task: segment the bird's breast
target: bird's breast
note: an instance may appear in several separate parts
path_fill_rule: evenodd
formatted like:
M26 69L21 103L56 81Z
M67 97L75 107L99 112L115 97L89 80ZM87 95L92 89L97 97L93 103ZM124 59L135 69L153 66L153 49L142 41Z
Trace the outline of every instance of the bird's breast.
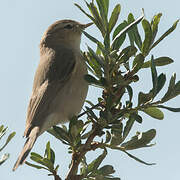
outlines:
M75 69L72 75L69 80L65 84L61 90L57 93L56 97L53 101L51 105L51 114L48 115L46 119L44 124L43 129L47 130L49 128L60 123L62 123L66 122L75 115L76 115L80 112L86 98L88 89L88 84L84 79L84 75L87 74L87 70L86 65L82 62L77 62Z

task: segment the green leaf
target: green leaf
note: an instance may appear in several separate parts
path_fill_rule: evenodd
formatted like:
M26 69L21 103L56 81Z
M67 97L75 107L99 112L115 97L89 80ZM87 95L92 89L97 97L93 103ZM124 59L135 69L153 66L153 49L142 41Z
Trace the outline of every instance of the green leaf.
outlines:
M107 20L109 5L109 0L96 0L96 1L98 5L99 10L102 18L104 22L104 25L107 26L107 24L108 20Z
M109 4L109 0L103 0L103 2L105 9L104 7L105 11L106 16L108 16Z
M156 119L162 120L163 118L164 120L164 115L162 111L155 107L151 107L141 110L150 116Z
M126 36L126 33L122 34L120 35L122 36L120 36L115 40L114 41L112 44L112 48L115 49L119 49L125 40ZM119 24L115 30L114 31L113 35L113 39L118 35L120 31L121 31L127 26L127 22L125 20L123 23Z
M131 114L138 123L142 123L142 117L139 115L135 113L133 113Z
M166 93L161 100L162 103L167 101L172 98L173 98L173 96L174 92L173 94L175 86L176 74L174 73L171 78L169 84L168 89Z
M90 67L91 65L91 67L93 70L95 75L99 78L101 78L103 73L104 62L103 58L99 57L101 56L96 55L96 54L89 46L88 48L89 52L87 52L86 59L87 62Z
M169 89L168 87L168 90L164 97L162 98L161 103L165 102L179 95L180 95L180 81L179 81L173 86L171 86L173 87Z
M126 21L123 22L117 26L113 33L113 35L112 39L114 40L115 37L128 25Z
M142 67L144 62L144 57L141 53L139 54L134 58L133 65L133 70L132 70L134 74L138 72Z
M130 150L146 147L150 147L154 144L149 144L156 135L156 130L154 129L152 129L147 131L143 133L136 132L138 133L130 139L132 140L130 140L122 144L121 147L125 148L125 150Z
M123 140L122 136L123 124L121 123L119 124L113 124L111 130L111 134L112 136L110 144L114 146L116 146L120 144L120 142L121 144Z
M0 165L1 165L9 158L10 154L5 154L1 157L0 161Z
M87 102L92 108L94 106L94 102L93 104L90 100L85 100L86 104Z
M94 70L94 65L91 60L87 52L85 55L85 53L81 54L83 55L83 58L86 63L87 68L92 74L96 76L97 74Z
M106 156L107 154L107 150L104 149L103 153L94 160L89 164L86 170L86 173L88 173L96 171Z
M109 4L109 0L103 0L103 2L105 5L104 4L105 8L105 11L108 16Z
M57 172L59 167L59 166L58 164L55 168L56 173Z
M71 140L68 134L64 129L57 126L53 126L54 131L64 140L68 142L71 142Z
M158 105L155 107L162 108L163 108L173 112L180 112L180 108L174 108L162 105Z
M54 136L55 137L60 140L65 144L67 144L71 143L71 139L68 134L64 129L57 126L54 126L54 127L47 130L47 132Z
M137 27L135 27L133 31L136 45L137 45L140 50L141 50L142 46L142 42L141 37L140 35Z
M63 143L67 145L69 145L69 143L68 143L61 138L54 130L53 128L49 129L48 128L47 132L52 135L56 138L58 139Z
M4 128L4 126L2 124L0 127L0 134L3 132ZM6 127L6 129L7 129L7 128Z
M5 135L8 128L8 127L5 128L2 124L0 127L0 139Z
M50 148L51 157L50 161L54 164L55 160L55 153L52 148L51 150Z
M154 43L151 47L150 50L156 46L166 37L172 32L175 30L179 21L178 19L177 21L174 21L176 22L172 25L173 26L169 28L159 39L155 42Z
M43 157L37 153L33 152L31 152L31 156L33 156L39 159L43 159Z
M76 123L72 124L70 123L73 121L70 121L69 131L73 139L77 138L76 139L80 136L80 134L81 130L82 132L83 126L83 121L81 120L77 120Z
M170 64L174 62L171 58L167 57L160 57L155 59L154 58L154 62L155 66L162 66ZM142 67L143 68L147 68L151 67L151 61L148 61L144 63Z
M99 57L101 56L96 55L96 53L92 50L94 49L91 49L88 45L88 49L92 57L96 60L97 64L96 65L98 64L99 66L99 70L102 66L103 68L105 64L102 58Z
M164 86L166 81L166 75L162 73L158 76L157 83L157 90L156 94L158 94Z
M110 35L108 31L105 35L104 40L105 49L108 50L110 49Z
M126 151L122 151L124 152L130 157L135 160L143 164L148 165L155 165L155 163L148 163L138 158L131 154Z
M51 153L50 146L50 142L48 141L47 145L46 143L46 148L45 153L47 157L47 159L51 160Z
M42 158L39 154L35 153L31 153L30 159L44 166L46 166L51 172L54 168L52 163L49 159L45 158Z
M160 19L162 15L162 13L158 13L160 14L155 15L152 20L151 22L152 32L152 42L153 42L155 38L158 31L158 27L160 20Z
M47 145L46 143L46 148L44 157L48 157L46 158L52 162L53 165L55 161L55 154L53 150L52 150L50 146L50 142L48 141Z
M142 42L141 37L139 33L137 25L133 27L132 30L130 30L128 34L130 39L131 44L133 44L135 42L139 49L143 48L142 47ZM135 21L134 17L132 13L131 12L128 16L128 24L129 24Z
M48 169L42 166L37 165L30 163L26 161L25 164L27 164L29 166L33 167L37 169L43 169L48 170Z
M53 171L54 170L54 166L52 162L50 162L52 161L46 158L42 158L44 159L42 160L45 166L49 168L50 171Z
M147 93L139 92L138 97L138 106L142 104L144 104L152 100L153 96L153 94L151 90L149 93Z
M176 73L174 73L171 78L169 84L168 90L171 91L173 88L174 90L175 85L176 75Z
M134 46L135 37L134 36L134 31L133 33L135 26L130 30L129 29L128 34L131 46ZM134 17L132 13L131 12L128 16L128 25L135 21Z
M2 151L11 140L14 136L15 136L16 132L14 132L10 134L7 139L5 143L1 149L0 147L0 151Z
M94 22L98 28L101 32L103 34L104 34L106 30L105 30L102 18L101 18L96 6L94 5L96 4L92 3L88 4L86 1L87 8L88 7L92 14L95 20Z
M103 70L99 64L97 62L92 56L89 51L88 53L87 51L87 54L85 58L86 58L86 62L88 63L86 63L89 68L89 69L92 73L94 75L99 78L103 77L102 76Z
M114 166L108 165L106 165L104 166L99 169L98 168L98 173L100 173L100 174L105 176L115 173L115 171L113 167Z
M6 145L10 142L13 137L15 136L16 132L12 132L8 137L6 141Z
M88 74L83 76L85 77L84 78L89 84L93 84L98 86L102 86L101 82L92 76Z
M93 42L97 44L99 44L101 42L99 41L88 33L84 31L81 32L89 39Z
M130 103L132 100L133 94L133 90L131 86L129 84L127 87L126 85L127 92L128 90L129 98Z
M147 20L145 19L143 19L142 24L145 34L145 38L142 45L142 54L145 56L147 56L150 50L150 48L152 41L152 31L151 26Z
M96 20L82 9L81 6L80 6L76 3L74 3L75 6L79 8L81 12L82 12L89 18L94 22L96 22Z
M31 152L31 154L30 159L36 162L37 163L41 164L42 165L46 166L47 165L43 162L43 158L40 158L36 156L33 156Z
M175 95L179 95L180 93L180 81L178 81L175 85L174 89L175 93Z
M144 15L140 17L135 21L127 26L122 30L115 36L112 44L114 44L115 41L124 34L126 33L135 26L139 23L141 22L141 21L144 17Z
M109 22L109 33L110 33L116 24L121 10L121 8L120 4L117 4L114 9L111 15Z
M119 64L124 63L126 63L130 58L131 57L135 55L137 51L137 48L134 46L129 46L125 48L121 51L121 52L119 56L120 56L119 63L118 61Z
M157 87L158 83L157 72L154 62L154 58L152 55L151 60L151 71L152 77L153 87L152 91L153 95L153 97L155 97L157 93Z
M135 120L134 116L130 115L129 119L126 123L126 125L123 132L123 139L125 139L128 135L135 121Z

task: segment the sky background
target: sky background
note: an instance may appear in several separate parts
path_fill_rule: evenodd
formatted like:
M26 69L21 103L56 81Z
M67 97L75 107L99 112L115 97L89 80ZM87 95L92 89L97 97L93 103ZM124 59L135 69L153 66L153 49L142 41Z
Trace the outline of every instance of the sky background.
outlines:
M47 180L53 179L53 177L48 177L46 171L42 170L37 170L26 165L20 167L15 173L11 170L16 159L21 150L25 140L22 137L25 126L26 110L31 93L34 73L39 60L39 43L43 33L54 21L62 19L73 19L83 23L89 22L89 19L76 8L73 3L75 2L85 8L85 3L81 0L77 1L47 0L0 0L0 17L1 21L0 32L0 117L0 123L9 126L9 132L16 131L16 136L3 152L7 152L11 154L10 159L0 167L0 180L9 180L36 180L40 179ZM180 144L179 140L180 134L180 113L175 113L164 111L165 117L163 121L153 119L143 114L144 120L142 125L136 124L133 130L133 134L137 131L145 131L154 127L157 131L157 135L155 139L156 146L150 148L131 151L131 153L148 162L157 162L156 166L146 166L135 161L118 151L110 151L104 164L111 164L115 167L116 173L123 180L150 180L155 179L172 180L176 180L180 179ZM144 8L146 18L150 20L156 13L162 12L163 16L161 20L158 36L167 30L180 16L179 12L180 2L177 0L166 1L162 0L153 0L149 1L141 0L136 1L132 0L110 0L110 11L119 2L122 7L119 23L127 17L128 13L132 12L137 19L141 14L141 9ZM158 47L151 52L155 57L168 56L172 58L175 62L168 66L158 69L158 73L163 72L167 75L168 80L174 72L177 72L177 79L180 79L180 56L179 52L180 30L180 26L178 26L175 32L165 39L163 43L160 43ZM71 157L67 152L67 147L53 138L45 132L37 141L33 149L33 151L43 154L46 143L50 140L52 146L56 153L56 162L60 164L59 173L64 178L68 170L68 166ZM138 83L133 86L137 93L144 88L146 92L152 87L150 74L150 70L146 70L138 75L143 76ZM101 92L94 88L90 88L87 99L96 102L96 98ZM178 96L175 100L171 100L168 105L174 107L180 107L180 99ZM82 36L82 49L86 50L86 43L93 47L93 44L86 38ZM98 38L100 38L96 28L93 26L87 29L87 31ZM94 152L89 155L90 158L94 157ZM137 94L134 98L137 100Z

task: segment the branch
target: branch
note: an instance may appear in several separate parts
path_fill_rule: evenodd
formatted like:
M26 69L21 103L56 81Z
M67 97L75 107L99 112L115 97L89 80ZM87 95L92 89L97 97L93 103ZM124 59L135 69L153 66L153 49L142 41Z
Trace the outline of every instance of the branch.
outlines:
M92 131L94 128L94 130L90 136L88 138L86 142L82 147L79 152L73 152L72 157L72 163L69 171L67 176L65 180L81 180L83 177L79 175L76 175L77 171L78 171L78 167L82 159L89 150L91 150L91 144L96 135L98 135L98 133L100 129L100 127L98 126L94 127L96 128L92 127Z
M62 180L56 173L54 176L54 180Z
M53 170L52 175L54 176L54 180L63 180L57 175L57 171L55 170Z

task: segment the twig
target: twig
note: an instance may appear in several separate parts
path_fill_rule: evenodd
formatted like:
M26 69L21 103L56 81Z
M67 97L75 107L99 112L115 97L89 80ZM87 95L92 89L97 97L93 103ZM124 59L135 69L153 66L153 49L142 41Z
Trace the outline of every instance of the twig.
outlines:
M54 177L54 180L63 180L56 174L58 173L54 170L52 173Z
M62 180L58 175L54 175L54 180Z
M101 102L98 103L90 108L89 109L91 110L96 108L101 105ZM77 116L77 118L78 118L86 114L89 110L87 110Z

